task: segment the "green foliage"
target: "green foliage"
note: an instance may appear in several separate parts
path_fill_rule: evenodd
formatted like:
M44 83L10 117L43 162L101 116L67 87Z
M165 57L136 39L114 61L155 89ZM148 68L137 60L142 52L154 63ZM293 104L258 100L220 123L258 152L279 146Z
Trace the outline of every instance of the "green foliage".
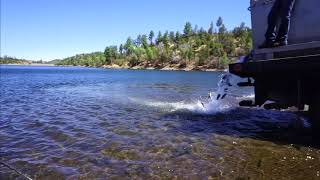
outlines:
M122 43L119 47L119 52L122 57L124 50L124 49L123 45Z
M149 45L148 42L147 36L146 35L142 35L141 39L141 43L144 48L147 49Z
M128 56L132 54L134 50L134 44L132 39L130 38L132 37L128 37L128 38L124 46L124 50L125 50L127 56Z
M219 58L218 68L221 69L227 68L225 67L231 62L226 53L225 52L223 56Z
M59 62L59 65L99 66L116 64L120 66L127 66L131 67L136 66L141 66L145 67L149 66L158 67L163 67L168 65L172 65L178 67L186 67L187 65L191 65L215 68L225 68L231 61L235 57L248 53L252 47L252 33L250 28L246 27L244 23L242 23L231 31L228 31L225 26L221 17L220 16L216 23L218 33L214 28L214 23L211 21L208 31L203 28L198 29L197 25L193 28L190 22L185 23L182 35L180 32L166 31L163 35L160 30L155 39L155 31L150 31L149 35L138 35L136 41L129 37L124 44L121 44L117 50L117 46L107 46L104 52L105 53L99 52L88 54L82 54L67 58Z
M149 40L151 45L153 45L153 40L155 36L155 34L153 30L151 30L149 34Z
M212 35L214 31L214 26L212 21L208 30L208 32L211 36Z
M173 31L171 31L169 35L170 41L171 42L175 42L175 32Z
M240 48L242 50L238 52L237 53L238 56L248 54L249 52L252 48L252 33L251 29L245 26L245 23L241 23L239 27L235 27L233 31L231 32L234 34L234 38L235 38L237 42L236 46Z
M29 64L33 61L28 60L15 58L16 57L2 56L4 57L0 57L0 64Z
M56 59L46 62L46 64L57 64L62 60Z
M95 52L94 53L86 54L81 54L63 59L64 60L58 61L59 62L55 65L67 65L80 66L84 66L99 67L105 64L106 64L106 58L103 52Z
M108 64L112 64L114 60L118 57L118 53L117 46L108 46L110 47L106 47L104 53L104 54L106 58L106 63Z
M163 39L161 31L159 31L158 34L156 41L156 45L159 45L162 41L162 37Z
M166 31L163 36L162 40L163 42L166 47L167 49L169 45L169 35L168 31Z
M156 57L157 52L156 49L157 48L152 47L148 47L146 50L146 52L147 60L152 63L153 63Z
M201 49L198 52L198 66L200 66L205 65L206 59L207 61L210 57L210 47L209 47L205 45L199 48Z
M175 35L175 38L176 42L181 39L181 35L179 31L177 31Z
M192 35L193 34L192 25L190 22L187 22L185 25L184 30L185 31L183 31L185 36L188 37Z
M217 28L218 27L221 27L223 25L223 21L222 17L219 17L216 23Z
M114 63L115 64L119 66L123 67L127 65L127 60L123 58L119 58L115 60Z
M182 58L183 59L186 61L190 61L192 57L193 53L193 51L192 47L188 44L183 44L181 45L180 45L179 49L180 55Z

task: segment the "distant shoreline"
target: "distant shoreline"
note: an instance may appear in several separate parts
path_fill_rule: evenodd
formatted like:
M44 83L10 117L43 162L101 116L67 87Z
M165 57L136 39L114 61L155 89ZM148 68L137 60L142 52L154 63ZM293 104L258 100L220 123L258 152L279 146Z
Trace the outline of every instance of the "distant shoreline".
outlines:
M150 70L169 71L183 71L187 72L191 71L208 72L222 72L226 70L224 69L211 69L201 68L195 69L191 67L182 68L168 67L159 68L149 67L146 68L141 66L127 67L123 67L116 65L105 65L100 67L82 66L64 65L46 64L38 64L35 63L31 64L0 64L0 65L13 66L39 66L37 67L45 66L49 66L54 67L52 66L61 67L76 67L93 68L112 69L119 69L138 70Z
M0 65L13 66L57 66L53 64L40 64L32 63L30 64L0 64Z

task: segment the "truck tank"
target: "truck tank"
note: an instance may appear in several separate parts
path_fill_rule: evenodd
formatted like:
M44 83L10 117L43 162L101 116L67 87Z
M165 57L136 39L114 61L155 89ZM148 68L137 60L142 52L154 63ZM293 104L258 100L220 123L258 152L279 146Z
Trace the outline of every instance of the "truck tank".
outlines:
M258 46L264 42L268 16L272 6L275 0L251 0L250 8L252 19L253 43L253 51L243 61L229 65L229 71L234 74L244 78L248 78L248 82L239 83L239 87L246 86L253 86L255 93L255 101L240 103L240 105L247 106L262 106L266 107L268 101L272 101L276 103L279 108L284 109L294 106L300 111L306 112L309 117L315 142L320 145L320 48L320 0L297 0L292 14L291 25L289 36L289 45L275 48L258 49Z
M319 14L320 8L320 4L319 0L296 0L296 2L292 14L291 27L289 35L289 44L298 44L310 42L315 41L320 41L320 22L319 24L320 18ZM264 37L267 27L267 18L273 4L275 0L251 0L251 5L250 7L252 23L253 35L253 45L255 49L264 42Z
M249 9L251 13L252 26L253 36L254 60L262 60L278 58L286 57L291 56L301 56L313 54L320 54L320 0L296 0L296 2L292 14L291 22L291 26L288 40L289 46L277 48L260 50L257 48L265 41L265 34L267 27L267 21L269 13L272 7L275 0L251 0Z

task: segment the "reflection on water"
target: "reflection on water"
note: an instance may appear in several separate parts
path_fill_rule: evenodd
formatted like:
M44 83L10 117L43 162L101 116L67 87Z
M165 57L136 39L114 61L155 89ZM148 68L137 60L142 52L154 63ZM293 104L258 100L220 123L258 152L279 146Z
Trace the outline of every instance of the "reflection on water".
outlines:
M29 67L1 66L0 158L5 162L36 179L177 179L315 179L320 178L320 150L309 146L310 139L308 127L298 131L290 126L290 122L296 118L295 114L288 112L268 111L256 108L254 109L238 108L234 105L245 97L251 99L252 89L241 90L231 89L233 95L220 102L213 101L206 104L205 109L198 102L200 96L206 97L209 91L215 91L219 73L138 71L45 67ZM0 179L14 179L18 177L15 173L0 165Z

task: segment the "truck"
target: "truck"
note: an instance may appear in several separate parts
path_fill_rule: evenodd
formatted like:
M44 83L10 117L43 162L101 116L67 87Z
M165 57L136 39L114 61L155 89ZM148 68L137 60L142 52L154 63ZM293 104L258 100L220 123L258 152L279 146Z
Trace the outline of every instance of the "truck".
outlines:
M229 65L229 72L243 78L248 78L248 82L237 84L240 86L254 86L255 100L253 104L243 103L239 105L256 106L262 106L271 101L277 104L277 106L285 109L291 107L295 107L300 111L304 111L309 116L313 136L317 142L320 140L320 19L320 0L296 0L295 6L292 13L291 24L289 35L289 44L286 46L263 49L259 49L259 45L263 43L265 39L265 34L267 27L267 18L275 0L251 0L249 9L251 13L253 44L253 49L247 61L239 62Z

